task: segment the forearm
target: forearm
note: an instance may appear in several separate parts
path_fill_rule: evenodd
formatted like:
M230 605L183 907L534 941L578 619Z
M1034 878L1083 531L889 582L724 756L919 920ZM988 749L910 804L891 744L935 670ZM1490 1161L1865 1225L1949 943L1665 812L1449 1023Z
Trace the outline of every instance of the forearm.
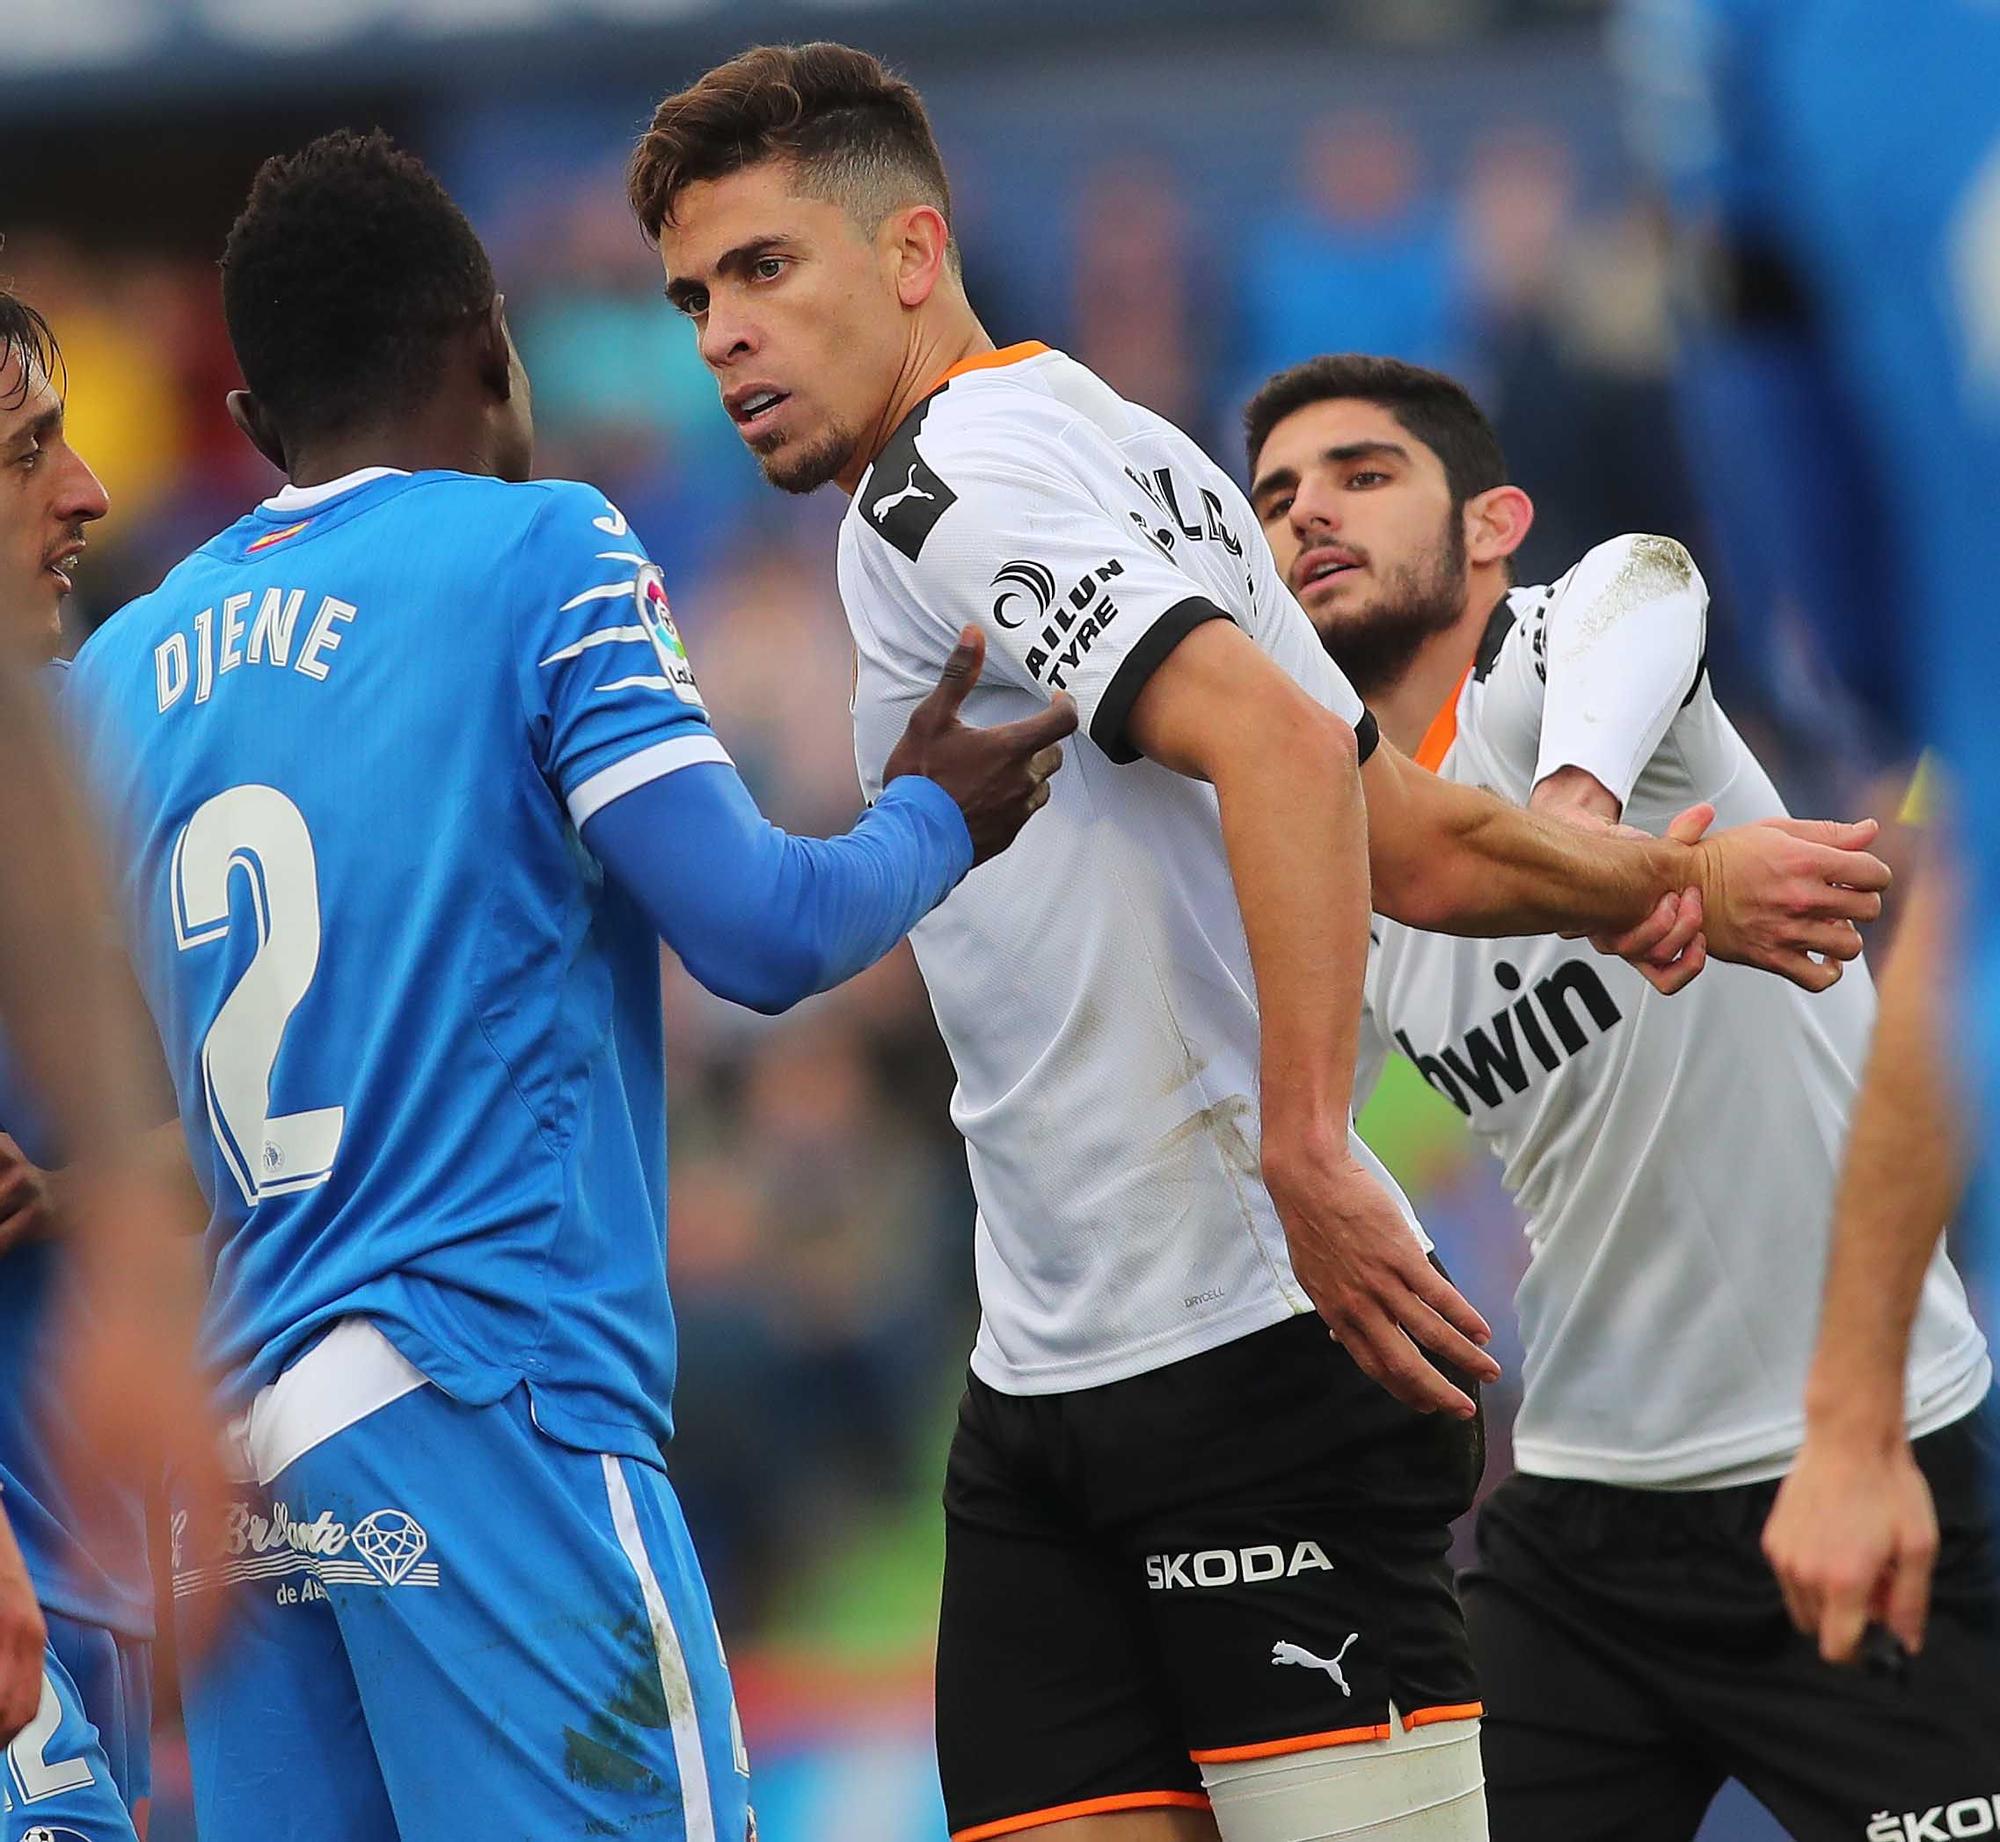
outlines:
M1877 1023L1854 1113L1836 1198L1826 1293L1807 1397L1808 1421L1815 1429L1872 1442L1899 1442L1904 1436L1904 1376L1910 1335L1927 1267L1966 1182L1966 1146L1956 1102L1944 1078L1939 1001L1950 961L1952 888L1941 864L1911 892L1900 936L1881 985Z
M159 1047L112 923L110 888L97 856L92 828L49 717L44 691L31 674L11 662L0 666L0 833L10 870L0 894L0 1018L66 1158L84 1165L122 1159L172 1105L161 1089Z
M934 784L911 775L894 782L848 834L829 840L795 837L766 822L731 767L704 763L632 791L595 814L585 826L585 841L635 899L696 979L721 996L772 1013L852 976L887 953L961 878L971 863L972 846L957 808Z
M1367 817L1356 770L1353 731L1313 707L1302 707L1255 724L1211 767L1230 867L1245 927L1261 1016L1261 1113L1266 1159L1279 1159L1329 1138L1343 1147L1351 1104L1370 916Z
M1409 925L1461 935L1495 937L1544 932L1588 933L1623 930L1643 921L1663 894L1697 880L1692 851L1665 840L1615 838L1583 833L1567 823L1515 808L1483 790L1462 786L1425 772L1384 745L1362 770L1369 811L1370 854L1379 911Z

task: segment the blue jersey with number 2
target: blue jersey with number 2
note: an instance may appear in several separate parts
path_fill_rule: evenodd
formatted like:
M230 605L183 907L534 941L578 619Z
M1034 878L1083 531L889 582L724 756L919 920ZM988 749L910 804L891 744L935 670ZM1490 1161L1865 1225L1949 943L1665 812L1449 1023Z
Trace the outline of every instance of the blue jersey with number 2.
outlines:
M668 1432L675 1343L665 1284L664 1080L657 935L580 843L580 826L609 800L683 765L726 759L710 728L655 569L619 512L590 487L425 473L377 475L330 499L268 503L203 547L90 639L73 670L67 708L114 825L139 971L163 1035L196 1168L212 1203L208 1345L238 1406L339 1318L363 1314L445 1391L468 1403L493 1402L525 1382L542 1430L585 1449L652 1457Z

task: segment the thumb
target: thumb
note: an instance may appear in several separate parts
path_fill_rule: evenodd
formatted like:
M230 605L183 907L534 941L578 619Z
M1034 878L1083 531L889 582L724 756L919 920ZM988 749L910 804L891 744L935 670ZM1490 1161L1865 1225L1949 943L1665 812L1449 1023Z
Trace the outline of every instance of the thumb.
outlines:
M981 675L986 645L982 630L971 624L961 629L958 642L947 659L936 686L919 707L918 714L940 726L954 719L965 698Z
M1704 802L1689 807L1671 820L1665 835L1672 841L1686 845L1691 845L1700 841L1716 817L1716 809L1712 804Z

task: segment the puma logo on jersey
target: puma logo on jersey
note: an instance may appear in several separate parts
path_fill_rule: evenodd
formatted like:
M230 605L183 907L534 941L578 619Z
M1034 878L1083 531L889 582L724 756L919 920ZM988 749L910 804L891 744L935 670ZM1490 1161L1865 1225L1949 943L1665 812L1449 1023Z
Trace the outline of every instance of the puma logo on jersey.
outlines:
M1238 1550L1219 1549L1176 1554L1148 1554L1144 1564L1148 1588L1155 1591L1224 1587L1240 1582L1253 1584L1317 1570L1333 1571L1333 1565L1317 1542L1308 1540L1295 1543L1289 1554L1278 1544L1262 1544Z
M1429 1084L1469 1118L1474 1100L1490 1109L1527 1090L1534 1073L1528 1058L1550 1073L1592 1041L1591 1025L1600 1036L1621 1021L1620 1009L1594 968L1582 960L1568 960L1514 1002L1465 1034L1462 1047L1450 1044L1433 1056L1419 1053L1404 1030L1395 1031L1396 1043ZM1495 981L1508 993L1521 991L1521 974L1504 959L1493 966Z
M1314 1668L1326 1672L1344 1696L1351 1696L1351 1689L1340 1666L1348 1650L1358 1638L1359 1633L1350 1633L1333 1659L1325 1659L1295 1643L1280 1641L1274 1644L1271 1659L1272 1665L1290 1665Z
M932 501L935 495L916 484L918 468L914 463L909 469L908 482L904 488L878 499L872 507L871 514L879 524L883 522L898 505L913 499Z

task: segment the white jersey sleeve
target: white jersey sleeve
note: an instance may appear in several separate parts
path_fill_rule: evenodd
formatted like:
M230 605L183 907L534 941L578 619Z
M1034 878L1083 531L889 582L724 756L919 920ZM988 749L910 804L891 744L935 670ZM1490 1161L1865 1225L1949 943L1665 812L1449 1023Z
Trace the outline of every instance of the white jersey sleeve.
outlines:
M904 602L936 625L935 641L942 647L967 623L981 627L989 644L988 669L1046 698L1065 691L1077 701L1081 726L1112 761L1138 758L1124 731L1133 704L1152 672L1190 630L1212 619L1227 618L1255 634L1260 613L1253 572L1238 564L1230 593L1220 592L1211 551L1183 541L1173 526L1175 514L1100 428L1055 401L1015 398L1000 415L912 417L885 448L862 487L855 522L879 542L857 539L868 571L888 570ZM1360 701L1329 666L1327 688L1311 687L1350 723L1362 720Z
M1705 584L1686 548L1670 537L1627 534L1595 547L1557 584L1544 613L1543 658L1547 680L1533 783L1567 766L1585 769L1624 805L1673 722L1700 686L1705 659L1708 596Z

